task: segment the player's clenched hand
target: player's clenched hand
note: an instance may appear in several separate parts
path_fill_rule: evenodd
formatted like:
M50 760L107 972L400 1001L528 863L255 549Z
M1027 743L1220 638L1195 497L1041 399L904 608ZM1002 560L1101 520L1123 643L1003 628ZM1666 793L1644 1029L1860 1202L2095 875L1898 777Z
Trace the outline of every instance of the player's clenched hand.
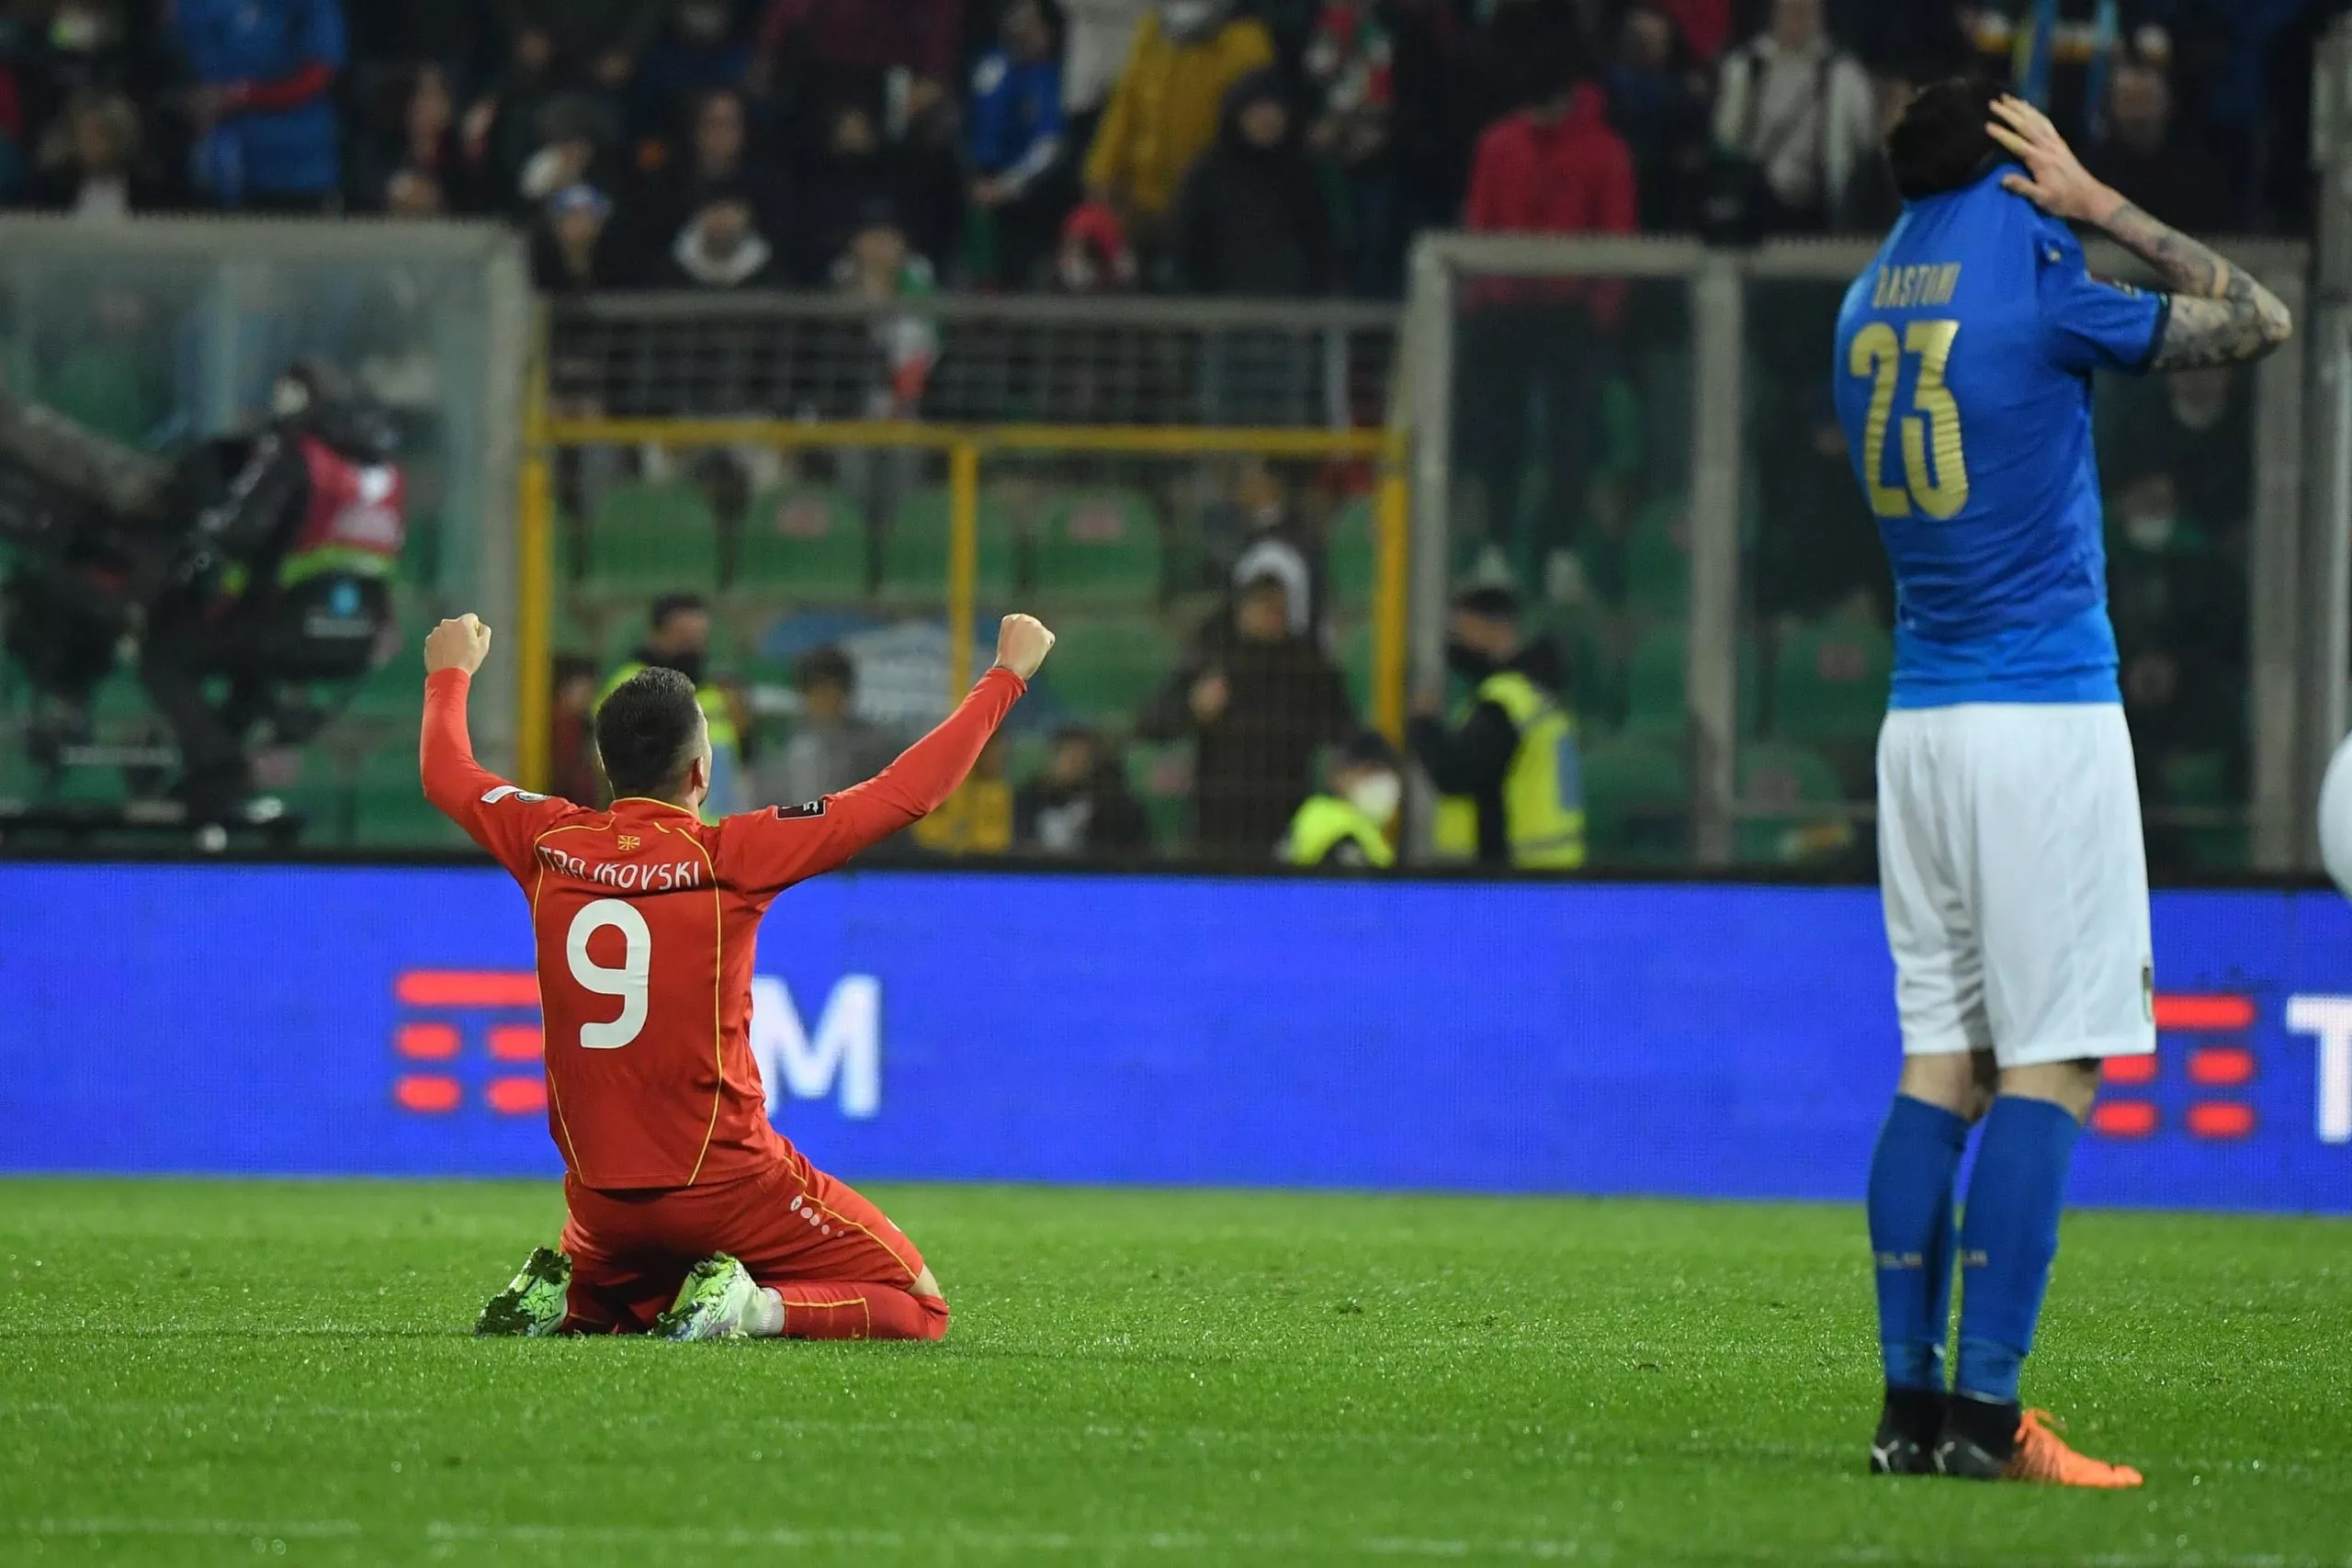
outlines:
M2026 165L2027 175L2011 174L2002 178L2003 188L2026 197L2050 215L2063 220L2098 222L2110 214L2121 198L2086 172L2052 122L2039 109L2017 97L2007 96L1996 99L1991 108L1995 118L1985 128L1994 139Z
M1017 614L1002 617L995 662L1026 681L1033 677L1056 642L1055 635L1037 619L1029 615Z
M492 636L491 629L471 613L456 618L441 620L426 637L423 653L428 675L446 669L459 669L470 674L478 671L487 656Z

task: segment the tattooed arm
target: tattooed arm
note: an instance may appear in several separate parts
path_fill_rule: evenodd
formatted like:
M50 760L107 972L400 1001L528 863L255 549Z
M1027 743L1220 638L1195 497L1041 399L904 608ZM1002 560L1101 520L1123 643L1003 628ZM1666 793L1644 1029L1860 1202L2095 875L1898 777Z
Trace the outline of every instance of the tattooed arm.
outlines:
M2171 310L2149 368L2160 370L2217 365L2257 358L2286 343L2292 330L2286 305L2251 276L2195 240L2162 223L2119 197L2106 215L2092 220L2098 227L2154 268L2172 293Z
M2170 310L2148 367L2171 370L2258 359L2288 341L2293 323L2282 301L2247 273L2199 243L2155 220L2088 175L2045 115L2019 100L2005 97L1996 101L1988 130L1996 141L2024 163L2030 174L2005 176L2003 187L2025 197L2055 218L2089 222L2150 265L2170 292Z

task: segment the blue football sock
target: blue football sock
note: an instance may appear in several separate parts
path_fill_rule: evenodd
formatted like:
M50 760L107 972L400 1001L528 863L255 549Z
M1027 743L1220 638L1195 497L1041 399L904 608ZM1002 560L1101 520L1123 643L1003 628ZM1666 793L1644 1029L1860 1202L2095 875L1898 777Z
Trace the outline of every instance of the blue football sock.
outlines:
M1867 1200L1868 1226L1872 1247L1886 1382L1891 1388L1943 1392L1943 1358L1949 1322L1953 1243L1953 1189L1970 1124L1958 1113L1898 1094L1881 1131L1870 1174Z
M1960 1249L1966 1280L1961 1314L1957 1391L1972 1397L1997 1403L2016 1403L2020 1365L2029 1351L2055 1252L2064 1186L2079 1124L2066 1110L2049 1101L2005 1096L1996 1100L1987 1118L1967 1195Z

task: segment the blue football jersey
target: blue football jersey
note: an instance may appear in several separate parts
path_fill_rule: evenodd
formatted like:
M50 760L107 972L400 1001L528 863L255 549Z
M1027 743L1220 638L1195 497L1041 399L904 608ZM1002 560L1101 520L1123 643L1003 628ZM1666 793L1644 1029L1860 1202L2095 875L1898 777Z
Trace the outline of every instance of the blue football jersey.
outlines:
M1965 188L1909 204L1869 268L1848 288L1838 321L1834 396L1856 473L1882 532L1896 591L1894 707L1927 707L1973 702L2117 702L2116 651L2107 611L2100 499L2090 420L2092 370L2144 371L2169 310L2169 299L2093 278L2072 232L1999 185L2007 165Z

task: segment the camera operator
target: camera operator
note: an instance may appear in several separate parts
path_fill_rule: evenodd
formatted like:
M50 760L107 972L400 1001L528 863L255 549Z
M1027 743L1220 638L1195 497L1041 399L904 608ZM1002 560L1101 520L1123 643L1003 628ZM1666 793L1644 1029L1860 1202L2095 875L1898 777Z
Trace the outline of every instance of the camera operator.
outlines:
M218 497L198 514L168 591L149 611L141 672L153 704L175 732L184 761L178 793L192 823L201 826L229 819L251 789L243 737L254 721L271 713L278 682L345 679L364 674L390 611L390 584L405 538L404 480L391 460L398 440L388 415L331 365L306 359L287 369L273 388L271 423L254 437L212 447L220 483L195 482ZM216 673L230 678L228 700L217 707L207 698L204 681Z

